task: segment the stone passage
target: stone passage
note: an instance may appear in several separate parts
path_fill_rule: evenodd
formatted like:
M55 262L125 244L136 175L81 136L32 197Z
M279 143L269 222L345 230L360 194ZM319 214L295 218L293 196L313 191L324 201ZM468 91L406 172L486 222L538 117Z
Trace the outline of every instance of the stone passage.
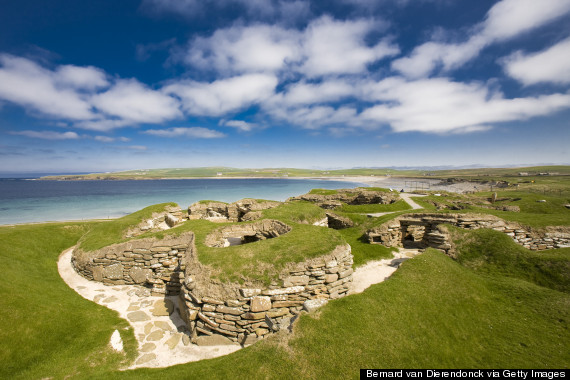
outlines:
M146 238L113 245L91 252L84 252L78 248L73 252L72 263L77 272L89 279L111 285L137 284L149 287L155 295L166 294L179 294L187 251L192 249L194 237L193 232L186 232L178 236L170 236L162 240Z
M440 249L453 256L451 241L448 235L440 225L445 224L450 224L461 228L470 229L489 228L503 232L513 238L515 242L531 250L543 250L570 246L570 233L562 228L558 230L554 228L546 232L540 232L531 230L513 222L507 222L495 216L479 214L408 214L400 216L374 229L368 231L366 235L369 242L373 244L380 244L391 247L417 248L421 249L429 247Z
M297 264L282 273L279 281L267 287L243 288L236 284L217 285L203 277L198 266L189 264L196 258L190 257L185 273L185 279L180 296L180 304L187 305L181 316L186 321L194 342L200 345L231 343L250 344L273 332L288 328L303 308L309 310L330 300L347 295L353 272L352 266L353 260L349 244L338 247L328 255Z
M231 245L235 245L251 243L256 241L269 239L278 237L289 232L291 227L277 220L263 220L255 223L234 225L219 229L208 235L205 240L205 244L210 247L226 247Z

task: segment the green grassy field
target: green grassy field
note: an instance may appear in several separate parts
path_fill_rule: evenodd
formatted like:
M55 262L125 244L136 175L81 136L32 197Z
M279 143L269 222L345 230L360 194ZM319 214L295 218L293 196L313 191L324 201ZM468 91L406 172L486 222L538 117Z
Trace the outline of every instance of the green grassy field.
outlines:
M224 379L359 378L359 368L570 368L570 248L535 252L520 247L504 234L489 230L468 231L451 228L458 256L456 261L434 249L403 263L391 278L359 294L332 301L315 313L301 316L292 334L280 333L228 356L160 369L121 370L136 357L136 343L130 326L114 312L82 298L65 284L57 272L57 258L62 251L80 241L85 249L95 249L122 240L123 231L166 206L157 204L121 219L104 222L47 224L0 227L0 257L3 267L0 289L0 379L123 379L201 378ZM292 231L278 238L227 248L210 248L203 245L204 237L216 228L228 226L201 220L190 221L168 232L195 231L200 261L215 269L219 279L239 281L243 274L267 284L287 261L298 261L328 252L336 245L347 242L352 246L355 268L371 260L391 257L391 249L366 243L364 232L410 210L402 210L377 218L369 218L359 213L339 209L334 212L353 220L355 226L339 231L310 225L324 216L324 210L307 202L292 202L263 212L265 218L278 219L292 226ZM547 196L525 192L504 191L497 193L503 204L520 206L520 212L497 211L470 206L462 210L445 210L441 212L485 212L536 227L570 224L569 211L562 206L569 201L563 196ZM468 200L475 204L492 193L479 193L471 196L428 197L416 200L428 209L435 209L430 200L451 204ZM127 353L121 355L110 350L108 343L114 329L121 331ZM165 236L163 232L143 236Z
M570 296L566 285L557 290L547 284L558 282L556 275L570 261L568 249L556 253L557 261L548 256L541 277L528 276L525 265L514 263L509 254L499 259L500 265L489 259L489 248L496 257L507 248L522 256L530 253L508 241L495 241L477 231L467 233L458 240L474 242L470 248L486 242L484 256L479 250L461 251L457 262L433 249L405 263L390 279L359 294L330 302L317 313L303 316L291 336L280 334L228 356L160 369L118 370L133 354L134 339L126 324L112 312L82 298L66 286L57 274L56 263L59 252L76 242L87 227L76 225L41 225L0 228L2 258L5 268L0 290L0 335L0 377L22 379L43 378L120 379L203 378L222 379L358 378L360 368L568 368L570 364ZM113 354L106 344L115 328L120 330L127 344L128 356ZM532 259L541 262L539 254ZM474 267L473 262L483 261Z

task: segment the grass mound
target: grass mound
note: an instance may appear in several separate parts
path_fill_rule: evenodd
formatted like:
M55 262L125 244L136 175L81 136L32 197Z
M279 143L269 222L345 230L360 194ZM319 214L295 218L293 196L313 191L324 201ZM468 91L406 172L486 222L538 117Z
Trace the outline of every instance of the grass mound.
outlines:
M81 239L80 248L86 251L93 251L109 245L121 242L125 240L123 237L128 228L137 225L144 220L151 218L153 213L158 213L164 211L167 206L178 206L174 203L164 203L150 206L121 218L102 223L94 224L90 231Z
M66 285L58 274L56 262L60 253L74 244L89 228L90 224L47 224L0 228L0 258L3 268L0 284L0 379L27 379L81 377L89 378L88 374L105 373L116 370L134 358L136 347L134 336L127 322L119 318L115 312L84 299ZM120 330L128 355L115 354L108 345L111 335L115 329Z
M500 232L486 229L470 231L453 228L454 239L458 253L458 262L480 273L492 275L512 277L522 279L553 289L570 293L570 248L567 248L537 252L526 249L517 244L508 236Z

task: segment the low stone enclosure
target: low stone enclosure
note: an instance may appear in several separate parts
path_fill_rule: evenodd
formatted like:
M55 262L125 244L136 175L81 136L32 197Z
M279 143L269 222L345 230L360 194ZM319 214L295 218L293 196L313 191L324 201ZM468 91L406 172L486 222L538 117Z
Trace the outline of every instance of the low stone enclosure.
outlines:
M76 270L86 278L110 285L136 284L150 287L153 294L180 294L179 311L195 343L207 345L220 344L250 344L270 333L287 328L303 308L310 310L325 303L329 299L336 299L347 294L352 277L353 259L349 244L338 246L329 254L299 263L292 263L279 275L279 280L266 287L244 288L236 283L221 283L211 279L208 268L199 263L194 242L194 232L185 232L177 236L171 236L161 240L150 238L140 239L112 245L92 252L84 252L77 248L73 253L72 263ZM283 230L290 227L278 221L264 220L259 225L267 228ZM224 237L223 229L213 233L213 237Z
M203 201L192 204L188 209L188 219L204 219L216 222L237 222L252 221L261 218L261 211L267 209L276 207L282 202L272 201L261 201L247 198L230 204L212 201Z
M275 238L287 233L291 230L291 227L277 220L264 220L254 223L233 225L219 229L210 234L206 237L205 244L210 247L226 247L233 245L244 244L266 239Z
M185 268L187 254L191 251L194 237L193 233L187 232L176 236L170 236L161 240L150 238L131 240L127 242L111 245L92 252L85 252L78 248L74 250L72 257L72 263L77 272L89 279L111 285L142 285L150 288L154 295L166 294L171 295L179 293L183 277L183 272Z
M316 204L325 209L333 209L339 207L344 203L351 205L380 204L389 204L394 203L400 199L398 193L372 190L364 188L358 188L354 189L337 189L334 194L315 194L309 193L290 198L286 201L301 200L311 202Z
M448 224L462 228L471 229L488 228L503 232L512 237L515 242L530 250L543 250L557 248L570 247L570 234L566 228L553 228L546 232L535 231L513 222L508 222L492 215L476 214L454 214L417 213L402 215L378 227L368 231L365 235L371 244L381 244L389 247L422 248L430 247L442 250L452 257L454 256L452 243L449 235L443 225Z
M330 253L321 257L294 264L280 274L279 280L266 287L245 288L235 284L221 284L209 280L202 266L196 261L186 266L185 278L180 299L186 307L181 307L181 316L187 323L193 339L199 344L211 341L217 344L226 344L234 342L245 344L250 344L270 333L289 328L291 324L303 308L309 311L323 304L328 300L342 297L347 294L353 273L353 258L349 244L338 246ZM196 257L188 256L190 262Z

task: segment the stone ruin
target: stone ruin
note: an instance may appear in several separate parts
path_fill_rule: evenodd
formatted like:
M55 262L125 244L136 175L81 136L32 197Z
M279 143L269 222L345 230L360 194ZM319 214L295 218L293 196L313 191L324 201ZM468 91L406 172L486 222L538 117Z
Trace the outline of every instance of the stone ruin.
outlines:
M292 325L302 310L311 311L332 299L344 297L348 292L353 272L353 259L349 245L340 245L327 255L299 263L293 263L279 275L279 279L268 286L243 287L237 284L223 284L212 282L201 264L195 261L195 257L190 257L185 272L185 277L180 299L185 307L181 307L182 318L186 321L193 340L198 344L227 344L238 343L246 345L253 343L269 334L282 330L290 330Z
M335 194L312 194L310 193L290 198L286 201L297 200L301 200L314 203L325 209L333 209L339 207L344 203L351 205L380 204L389 204L394 203L400 199L399 195L397 193L382 191L371 190L364 188L358 188L354 189L337 189Z
M197 202L188 207L188 219L204 219L216 222L240 222L257 220L262 217L262 210L273 208L281 204L281 202L271 201L260 201L248 198L230 204L212 201L208 202Z
M156 232L170 229L183 222L188 219L188 215L182 211L182 209L178 206L166 206L164 211L159 213L153 213L151 218L144 220L137 225L128 229L124 236L125 238L129 238L141 235L148 232Z
M443 225L447 224L466 229L488 228L502 232L512 237L515 242L530 250L544 250L548 249L570 247L570 232L563 227L559 228L551 228L545 232L535 231L513 222L507 222L495 216L480 214L454 214L416 213L402 215L380 226L370 230L366 234L367 240L372 244L379 244L389 247L398 247L422 249L429 247L439 249L451 256L455 255L450 237Z
M353 272L353 258L349 244L338 246L328 254L298 263L291 263L279 274L278 279L267 285L262 285L258 282L234 283L222 283L214 279L210 268L201 264L197 256L194 233L189 231L177 234L173 233L162 239L152 238L136 238L89 252L76 248L72 256L72 264L77 272L89 279L109 285L139 285L150 290L151 296L179 295L179 313L186 324L193 342L200 345L237 344L249 345L277 331L289 329L302 310L311 311L330 300L345 296L348 292ZM291 231L291 226L276 220L265 219L253 222L233 225L215 230L206 237L205 245L222 248L228 246L231 238L238 239L242 244L271 238L276 238ZM245 202L228 205L214 202L190 205L190 218L221 218L208 213L215 211L227 220L247 220L248 216L263 209L277 206L279 202ZM164 223L176 210L169 210L165 215L153 215L152 219ZM146 225L146 221L129 231L150 231L139 228ZM186 218L177 215L178 222Z
M287 233L291 230L291 227L279 221L266 219L258 222L234 225L219 229L208 235L205 240L205 245L212 247L227 247L231 245L237 245L251 243L257 241L275 238Z

